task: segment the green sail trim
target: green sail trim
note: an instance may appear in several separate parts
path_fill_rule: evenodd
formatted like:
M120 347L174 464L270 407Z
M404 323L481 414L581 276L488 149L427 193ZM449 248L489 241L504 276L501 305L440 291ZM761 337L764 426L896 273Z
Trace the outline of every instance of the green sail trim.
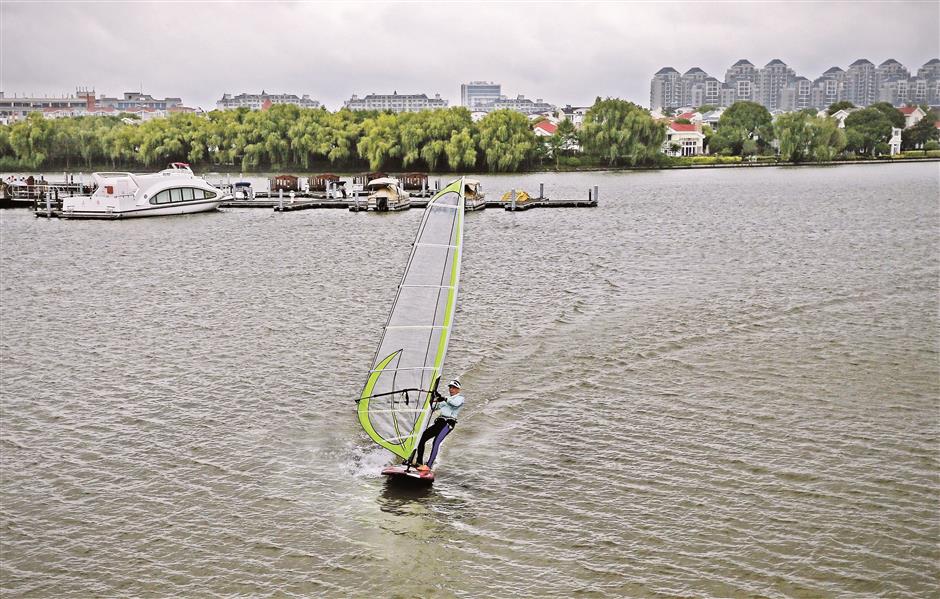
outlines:
M381 437L375 430L370 421L368 409L370 400L375 384L388 366L401 351L396 351L385 358L378 364L375 370L370 376L362 392L358 405L358 416L360 424L363 428L375 442L403 458L407 459L411 452L406 443L409 439L405 439L399 444L394 444Z

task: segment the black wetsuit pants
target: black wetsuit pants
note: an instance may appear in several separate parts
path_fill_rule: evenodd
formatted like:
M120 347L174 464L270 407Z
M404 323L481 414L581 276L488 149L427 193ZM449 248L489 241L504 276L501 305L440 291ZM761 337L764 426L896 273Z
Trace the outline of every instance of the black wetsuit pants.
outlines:
M444 439L453 429L456 425L456 419L438 417L432 425L426 429L419 442L417 450L417 464L424 463L423 457L425 445L427 441L433 438L434 440L430 457L427 463L428 467L431 467L437 455L440 445Z

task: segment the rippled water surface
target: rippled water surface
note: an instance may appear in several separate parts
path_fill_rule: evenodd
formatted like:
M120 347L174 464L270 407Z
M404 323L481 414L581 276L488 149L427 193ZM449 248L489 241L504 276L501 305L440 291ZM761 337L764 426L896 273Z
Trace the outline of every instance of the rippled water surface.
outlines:
M549 195L584 196L589 185L601 186L600 208L468 213L459 306L445 376L461 376L467 401L460 424L444 445L433 489L391 488L377 472L389 456L370 443L357 424L353 409L422 212L376 215L321 209L280 214L267 210L230 209L210 214L101 223L37 219L24 211L2 211L2 399L0 403L0 589L10 597L290 596L381 597L864 596L923 597L940 595L940 384L938 164L482 177L490 193L545 183Z

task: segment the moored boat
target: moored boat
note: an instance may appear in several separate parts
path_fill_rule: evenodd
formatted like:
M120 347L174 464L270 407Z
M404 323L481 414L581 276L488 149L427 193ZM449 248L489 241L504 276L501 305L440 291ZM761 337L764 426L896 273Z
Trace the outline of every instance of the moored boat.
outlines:
M483 189L482 182L476 179L464 178L465 208L466 211L474 211L486 208L485 197L485 193Z
M409 194L401 186L398 179L387 177L372 180L366 185L366 189L369 193L368 198L368 209L372 211L392 211L405 210L410 208L410 203Z
M216 210L224 198L221 191L195 175L186 163L172 163L170 167L154 174L134 174L127 172L104 172L92 173L97 189L90 195L77 195L61 198L62 206L58 215L62 218L100 218L109 219L187 214Z

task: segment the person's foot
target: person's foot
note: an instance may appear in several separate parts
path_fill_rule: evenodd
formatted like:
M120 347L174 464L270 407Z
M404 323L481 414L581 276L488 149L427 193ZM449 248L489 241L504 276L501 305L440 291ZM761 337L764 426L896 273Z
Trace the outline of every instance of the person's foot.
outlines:
M417 470L423 472L430 470L429 466L422 464L417 467Z

